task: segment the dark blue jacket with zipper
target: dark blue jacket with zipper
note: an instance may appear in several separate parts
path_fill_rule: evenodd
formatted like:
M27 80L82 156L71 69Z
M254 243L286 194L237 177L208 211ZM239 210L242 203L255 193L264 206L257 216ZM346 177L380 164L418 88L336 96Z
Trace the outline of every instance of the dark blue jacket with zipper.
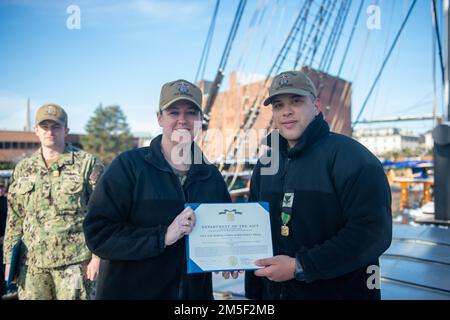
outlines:
M199 164L192 164L183 187L161 152L161 135L152 140L150 147L136 149L125 152L116 158L100 179L90 200L84 227L86 242L90 250L102 259L97 288L96 299L213 299L211 273L186 275L185 238L170 246L165 247L164 240L167 228L174 219L184 208L185 203L200 203L231 202L230 197L223 179L216 167L203 161ZM193 148L199 149L194 143Z
M324 120L320 113L305 130L296 146L288 150L286 140L280 137L279 149L269 151L280 153L280 167L275 175L261 175L261 160L256 166L252 175L250 201L269 201L274 251L274 255L288 255L299 260L304 270L302 282L296 279L279 283L256 277L253 272L246 272L246 297L257 299L380 299L380 291L374 287L373 270L367 267L373 265L378 266L378 257L390 246L392 234L391 197L389 185L382 166L376 157L355 140L342 135L330 132L328 124ZM291 219L287 224L290 230L289 237L281 236L281 205L283 194L288 191L295 192Z

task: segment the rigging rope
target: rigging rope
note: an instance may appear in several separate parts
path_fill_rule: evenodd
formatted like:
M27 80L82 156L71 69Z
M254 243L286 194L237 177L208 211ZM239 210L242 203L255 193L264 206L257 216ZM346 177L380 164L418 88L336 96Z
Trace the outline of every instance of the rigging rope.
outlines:
M400 28L390 49L388 54L384 60L382 65L377 75L361 108L355 120L351 126L355 126L358 122L375 87L378 82L391 55L403 30L411 14L411 13L417 2L417 0L413 0L412 4L411 4L407 14Z
M212 19L209 28L207 36L202 53L202 54L195 78L195 82L199 81L198 80L198 76L201 75L199 79L203 79L208 58L211 45L214 32L216 19L219 6L221 0L217 0L216 3Z

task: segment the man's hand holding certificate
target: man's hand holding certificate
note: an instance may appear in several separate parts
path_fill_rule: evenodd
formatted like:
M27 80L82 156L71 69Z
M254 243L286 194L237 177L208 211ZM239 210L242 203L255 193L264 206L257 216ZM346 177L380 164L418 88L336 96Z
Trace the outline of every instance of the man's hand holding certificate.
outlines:
M187 259L188 273L235 270L251 270L259 268L255 265L255 260L272 257L273 252L269 212L267 203L262 202L258 203L237 203L215 204L186 204L194 210L196 218L196 226L189 235L187 243Z

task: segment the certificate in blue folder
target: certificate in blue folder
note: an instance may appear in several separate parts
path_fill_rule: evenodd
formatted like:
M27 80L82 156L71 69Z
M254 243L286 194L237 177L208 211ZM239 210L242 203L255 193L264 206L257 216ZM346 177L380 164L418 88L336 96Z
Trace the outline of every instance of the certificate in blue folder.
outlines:
M260 268L255 265L255 261L259 259L273 257L273 249L270 224L269 207L268 202L256 202L254 203L228 203L200 204L196 203L186 204L194 210L196 219L195 225L186 242L187 262L187 273L195 273L234 270L252 270Z

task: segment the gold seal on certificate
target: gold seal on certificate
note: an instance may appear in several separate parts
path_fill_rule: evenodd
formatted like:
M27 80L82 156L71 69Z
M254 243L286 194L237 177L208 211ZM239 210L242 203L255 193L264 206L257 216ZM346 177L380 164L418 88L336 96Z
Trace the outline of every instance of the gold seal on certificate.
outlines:
M234 270L251 270L259 268L254 264L256 260L273 256L273 251L268 203L261 202L257 203L232 203L210 204L186 204L194 210L196 217L196 225L187 240L187 257L188 273Z

